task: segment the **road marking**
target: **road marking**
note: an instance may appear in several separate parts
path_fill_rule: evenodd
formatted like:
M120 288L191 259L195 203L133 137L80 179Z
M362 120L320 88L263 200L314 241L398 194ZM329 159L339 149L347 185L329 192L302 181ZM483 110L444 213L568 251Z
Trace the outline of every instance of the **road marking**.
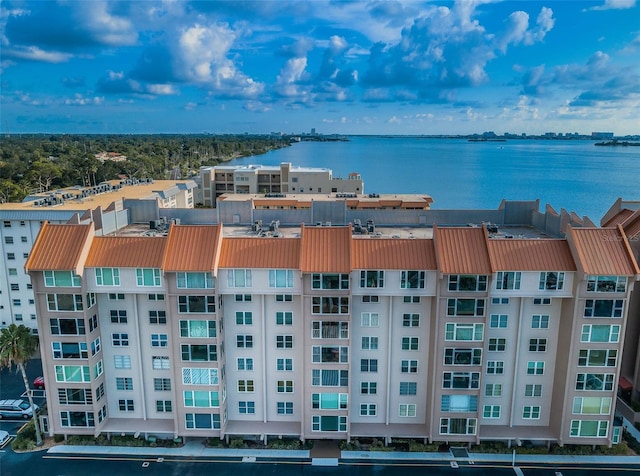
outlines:
M524 476L524 474L522 470L518 467L513 467L513 469L517 476Z

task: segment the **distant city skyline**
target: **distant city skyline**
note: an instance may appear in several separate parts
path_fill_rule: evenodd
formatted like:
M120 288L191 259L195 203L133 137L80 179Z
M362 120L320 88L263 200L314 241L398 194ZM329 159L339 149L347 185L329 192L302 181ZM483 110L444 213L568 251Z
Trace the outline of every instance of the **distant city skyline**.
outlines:
M553 1L360 1L350 2L314 1L63 1L5 0L0 7L1 55L0 129L5 133L257 133L317 131L322 134L452 135L481 133L543 135L548 132L589 135L593 132L614 132L616 136L640 135L640 9L635 0Z

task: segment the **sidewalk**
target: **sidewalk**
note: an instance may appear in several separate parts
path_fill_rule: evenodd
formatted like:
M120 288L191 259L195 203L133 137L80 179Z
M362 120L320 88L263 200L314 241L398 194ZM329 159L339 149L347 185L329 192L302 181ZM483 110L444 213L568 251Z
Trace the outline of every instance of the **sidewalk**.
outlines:
M257 460L298 460L302 462L311 462L310 450L236 449L207 448L198 440L188 442L181 448L94 446L57 445L48 450L47 454L55 455L76 454L88 454L105 456L112 455L129 455L156 458L176 457L240 459L249 462ZM469 453L469 458L455 458L450 453L362 451L342 451L339 460L344 463L351 461L370 461L374 464L378 462L401 461L424 462L428 461L445 462L456 461L460 463L471 461L478 463L499 463L511 466L514 454L491 454ZM640 465L640 456L601 456L545 455L516 454L515 466L521 466L525 464L560 464L583 463L624 465L629 464Z

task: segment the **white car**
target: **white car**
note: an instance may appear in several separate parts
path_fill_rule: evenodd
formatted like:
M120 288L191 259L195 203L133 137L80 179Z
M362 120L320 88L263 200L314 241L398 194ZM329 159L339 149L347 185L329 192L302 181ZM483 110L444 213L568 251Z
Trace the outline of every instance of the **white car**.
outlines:
M3 430L0 430L0 448L4 447L4 446L10 439L11 438L8 432Z

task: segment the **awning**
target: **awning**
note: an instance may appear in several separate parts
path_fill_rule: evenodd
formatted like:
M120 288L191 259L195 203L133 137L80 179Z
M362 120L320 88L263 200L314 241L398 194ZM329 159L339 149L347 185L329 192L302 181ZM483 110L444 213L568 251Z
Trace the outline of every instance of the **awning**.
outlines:
M624 391L630 391L633 389L633 385L629 380L624 377L620 377L618 385L619 388Z

